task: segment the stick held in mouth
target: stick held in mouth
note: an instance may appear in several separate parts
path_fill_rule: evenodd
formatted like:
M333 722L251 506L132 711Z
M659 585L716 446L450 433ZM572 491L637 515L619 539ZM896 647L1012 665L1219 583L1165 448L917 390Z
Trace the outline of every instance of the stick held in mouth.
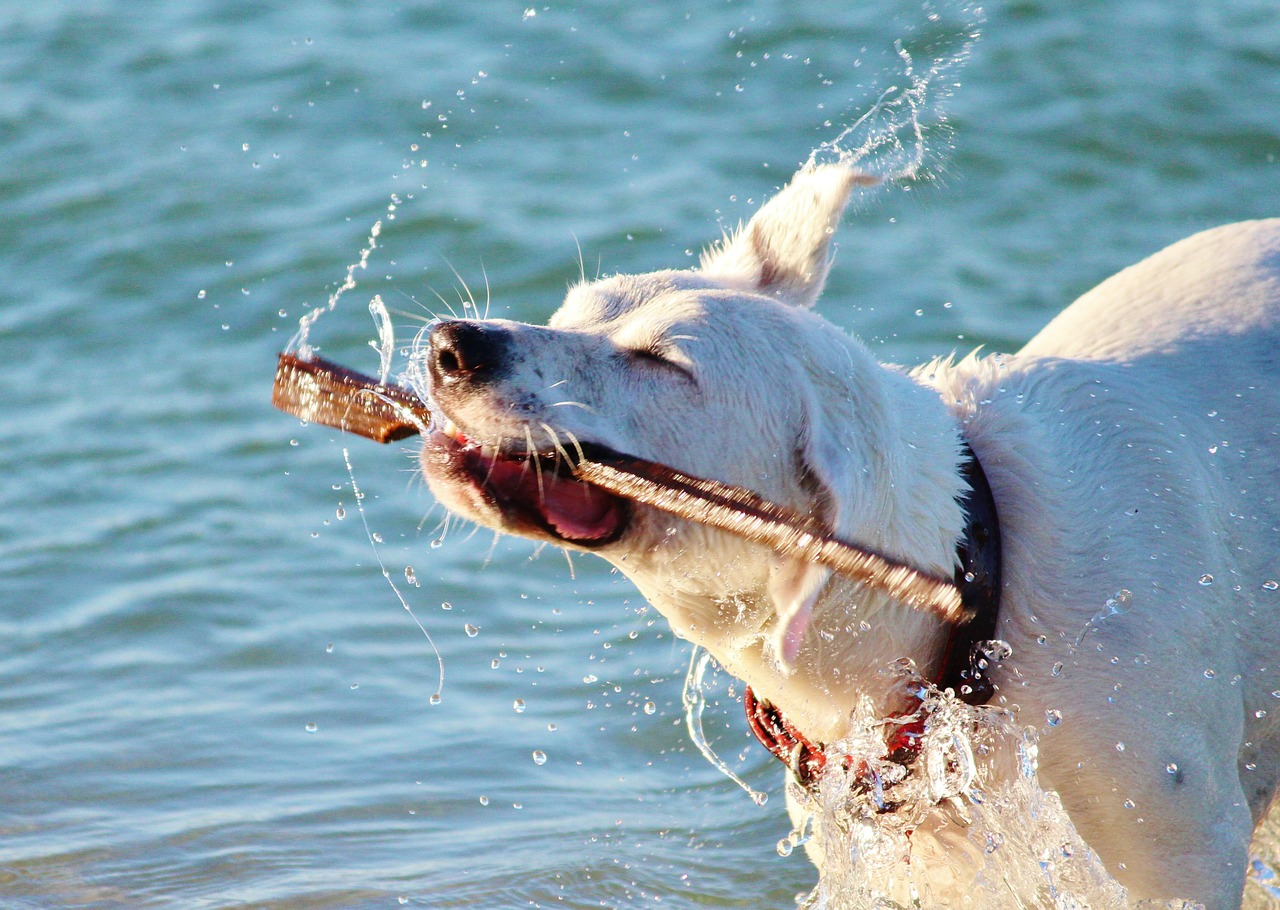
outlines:
M350 432L384 444L419 434L431 420L430 412L421 399L401 386L383 384L372 378L317 357L305 360L289 353L281 353L271 397L274 406L300 419Z
M875 552L837 538L814 519L770 502L743 488L684 474L669 467L596 446L574 468L575 477L615 494L770 547L782 554L823 565L845 576L867 584L958 626L973 618L961 602L960 592L952 580L934 576ZM390 385L317 357L305 360L288 353L280 354L272 398L272 405L298 418L386 443L419 434L431 421L430 410L418 396L399 385Z
M611 492L767 546L782 554L824 566L848 578L868 584L918 608L927 609L952 624L963 624L973 617L962 604L960 593L952 580L930 575L869 549L848 543L832 535L814 519L764 499L747 489L683 474L666 466L619 454L580 462L574 475Z

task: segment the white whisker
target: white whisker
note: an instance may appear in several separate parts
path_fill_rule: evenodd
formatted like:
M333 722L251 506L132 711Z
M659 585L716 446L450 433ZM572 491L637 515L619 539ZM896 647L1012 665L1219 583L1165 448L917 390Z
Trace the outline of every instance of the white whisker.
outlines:
M528 454L529 459L532 460L536 474L537 484L539 492L539 499L545 502L545 489L542 468L534 445L531 431L527 425L524 428L526 438Z
M566 463L571 465L572 461L567 452L560 443L558 435L554 428L545 422L540 422L540 426L547 434L558 457L562 457Z
M577 407L595 415L600 412L598 410L582 402L567 400L562 401L553 402L548 405L550 407Z
M580 442L575 435L571 431L565 430L565 434L568 438L571 444L575 449L579 458L579 463L586 461L586 457Z
M586 284L587 281L585 273L585 263L582 248L578 238L575 233L571 231L575 244L577 250L581 284Z
M440 293L433 288L429 288L432 294L436 296L436 297L445 308L452 318L456 319L460 318L450 302L445 299Z
M482 560L481 567L482 570L488 567L496 551L497 546L501 536L501 532L495 529L492 540Z

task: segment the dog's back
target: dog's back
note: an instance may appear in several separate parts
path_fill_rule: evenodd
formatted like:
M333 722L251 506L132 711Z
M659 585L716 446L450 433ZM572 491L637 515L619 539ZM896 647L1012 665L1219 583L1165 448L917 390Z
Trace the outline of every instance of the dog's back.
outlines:
M1237 223L1206 231L1181 241L1124 270L1089 291L1058 316L1024 347L1022 353L1130 363L1146 355L1168 355L1206 343L1224 345L1223 354L1267 364L1274 375L1280 368L1280 218Z
M1012 359L966 363L975 405L967 431L991 478L1009 550L1001 636L1014 644L1021 677L1004 679L1003 691L1032 715L1066 710L1063 722L1043 741L1042 777L1059 791L1087 841L1112 863L1160 870L1156 857L1144 855L1145 827L1158 825L1160 851L1181 860L1163 864L1166 881L1150 883L1151 893L1211 894L1210 906L1235 906L1251 828L1268 809L1280 777L1280 659L1280 323L1280 219L1229 225L1184 240L1107 280L1063 312Z

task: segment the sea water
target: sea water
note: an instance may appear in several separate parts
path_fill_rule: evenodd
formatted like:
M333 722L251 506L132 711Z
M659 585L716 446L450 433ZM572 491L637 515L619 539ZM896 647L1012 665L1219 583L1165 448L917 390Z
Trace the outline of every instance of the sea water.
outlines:
M25 908L122 907L788 907L811 894L841 899L835 880L818 881L800 843L784 858L776 848L792 831L779 764L749 737L734 681L708 681L701 728L714 753L766 801L763 807L704 759L688 735L681 692L690 652L608 567L448 521L415 476L412 443L381 447L296 422L268 406L272 368L306 313L325 307L306 343L369 374L382 369L382 337L367 305L377 294L395 324L392 377L420 324L452 310L542 322L580 276L695 264L701 246L749 215L812 151L907 86L905 51L916 75L970 43L966 64L933 81L946 123L924 117L921 176L866 193L845 221L821 314L867 341L887 362L914 363L958 349L1015 350L1078 293L1163 245L1223 221L1275 215L1280 87L1271 2L1103 3L991 5L971 43L958 8L907 2L826 2L375 4L45 0L0 8L0 269L0 780L0 905ZM331 312L327 307L378 226L377 242ZM841 147L855 150L889 122L872 118ZM1274 888L1275 853L1261 850L1255 880ZM911 170L911 157L889 157L886 171ZM1251 884L1250 906L1275 900Z

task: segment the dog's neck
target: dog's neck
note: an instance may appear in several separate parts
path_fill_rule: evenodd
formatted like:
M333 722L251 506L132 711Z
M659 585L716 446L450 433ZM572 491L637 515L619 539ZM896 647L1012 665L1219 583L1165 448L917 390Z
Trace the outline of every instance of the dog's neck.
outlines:
M934 679L941 670L951 628L936 617L835 575L826 583L814 606L812 624L796 659L784 668L770 642L778 618L767 593L767 568L777 558L755 549L743 557L725 559L714 574L698 571L702 587L693 586L694 568L665 563L661 570L628 572L680 635L708 649L724 667L777 707L799 729L815 741L832 742L846 733L854 706L866 698L885 717L907 707L902 687L894 683L893 667L903 659L912 661L921 675ZM967 488L963 472L966 456L957 418L933 390L900 371L877 366L873 388L849 402L847 414L833 415L843 444L853 451L867 451L868 440L876 440L862 483L862 501L844 511L837 534L903 559L918 568L948 577L953 573L965 523L959 499ZM693 545L683 551L707 553L715 550Z

